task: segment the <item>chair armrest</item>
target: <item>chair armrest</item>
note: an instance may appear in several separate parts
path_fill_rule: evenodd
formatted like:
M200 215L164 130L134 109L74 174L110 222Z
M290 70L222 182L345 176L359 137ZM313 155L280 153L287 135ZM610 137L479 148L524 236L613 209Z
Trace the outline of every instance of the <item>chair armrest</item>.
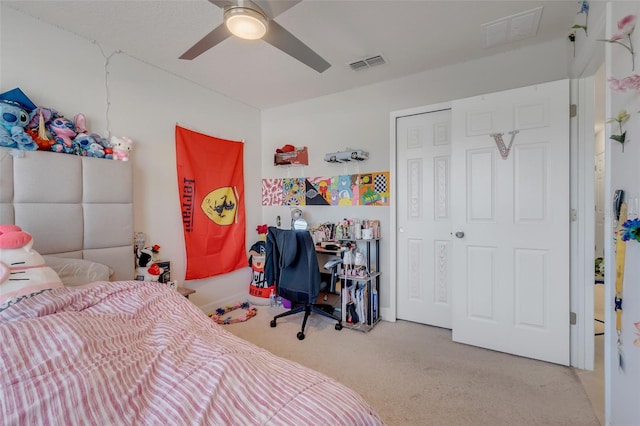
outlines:
M342 263L342 259L339 257L333 257L327 261L324 265L324 268L328 270L329 270Z

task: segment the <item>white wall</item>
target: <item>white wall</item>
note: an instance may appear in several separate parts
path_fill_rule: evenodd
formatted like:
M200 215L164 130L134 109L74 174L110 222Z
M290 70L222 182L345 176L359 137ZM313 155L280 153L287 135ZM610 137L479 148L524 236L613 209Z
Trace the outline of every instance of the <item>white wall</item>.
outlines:
M333 176L339 174L390 170L389 158L390 148L390 115L393 111L445 102L471 96L567 78L569 46L565 39L440 69L430 70L420 74L263 111L262 118L262 168L264 177ZM304 208L305 217L312 224L352 217L382 220L381 263L381 309L389 308L390 302L389 288L390 264L389 242L395 232L389 228L390 207L330 207L310 206ZM273 151L286 143L309 147L310 161L307 167L293 166L287 168L273 165ZM345 149L345 147L360 148L370 151L370 160L346 166L323 162L324 153ZM273 226L277 214L288 220L288 207L263 207L263 221ZM374 68L361 72L376 72Z
M245 177L247 229L253 230L260 221L260 170L253 165L260 163L260 111L230 99L121 53L114 53L109 62L107 83L110 105L107 127L107 90L105 86L105 58L97 44L13 10L0 3L1 22L0 67L0 92L20 87L36 105L54 108L69 118L80 112L86 114L89 130L97 133L129 136L135 141L131 157L134 170L134 230L147 233L147 244L160 244L160 257L172 260L172 277L182 281L185 274L185 252L175 166L175 124L218 137L235 140L245 140ZM191 298L199 306L237 300L246 296L250 280L249 268L222 276L189 282L189 286L198 290ZM106 57L118 49L126 50L126 46L102 46ZM52 224L64 227L64 218L52 218ZM247 231L248 248L254 240L254 233ZM118 223L105 223L104 227L117 227Z
M626 243L626 267L624 273L622 328L621 338L626 370L622 371L618 368L618 358L616 324L612 305L615 289L615 257L613 245L609 244L605 249L606 269L607 279L605 297L606 314L605 347L605 360L609 373L605 379L607 392L606 411L607 424L615 426L637 425L640 417L640 348L632 343L638 336L634 324L640 321L640 242L631 241ZM620 189L625 191L627 200L633 212L630 216L638 218L639 213L631 201L640 195L640 116L639 109L640 91L629 91L622 93L607 90L607 117L615 117L621 109L626 109L632 116L622 127L628 133L623 153L619 143L608 139L611 135L620 133L617 123L609 124L607 128L607 143L606 148L608 163L606 168L610 178L605 200L612 200L613 190ZM635 49L635 70L632 70L631 54L620 46L607 44L607 77L621 78L640 73L640 62L638 50L640 45L640 24L631 36ZM640 16L640 3L636 2L609 2L607 38L617 32L617 22L626 15L633 14ZM614 225L610 202L605 201L605 233L606 241L612 241L612 230Z

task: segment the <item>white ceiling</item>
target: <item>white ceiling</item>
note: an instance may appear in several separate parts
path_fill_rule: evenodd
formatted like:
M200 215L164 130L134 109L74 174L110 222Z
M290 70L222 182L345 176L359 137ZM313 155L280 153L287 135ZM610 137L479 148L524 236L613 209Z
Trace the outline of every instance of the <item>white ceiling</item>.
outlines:
M263 109L299 101L412 74L567 36L576 18L579 2L575 0L534 1L506 0L501 1L355 0L304 0L278 16L275 20L333 65L321 74L306 66L263 41L245 41L230 37L192 61L177 59L189 48L222 22L222 9L206 0L157 1L153 0L123 1L107 0L59 1L2 1L6 5L99 44L107 54L116 50L257 108ZM486 48L482 25L498 19L532 10L544 6L536 37ZM388 64L356 72L347 65L356 60L382 53Z

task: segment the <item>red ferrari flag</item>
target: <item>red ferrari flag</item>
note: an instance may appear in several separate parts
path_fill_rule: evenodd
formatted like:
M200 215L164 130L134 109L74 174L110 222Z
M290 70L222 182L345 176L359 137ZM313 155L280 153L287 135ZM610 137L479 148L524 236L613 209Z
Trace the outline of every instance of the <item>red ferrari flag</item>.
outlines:
M243 173L243 143L216 138L176 126L176 152L178 185L186 250L186 279L200 279L230 272L247 266L245 239L246 230Z

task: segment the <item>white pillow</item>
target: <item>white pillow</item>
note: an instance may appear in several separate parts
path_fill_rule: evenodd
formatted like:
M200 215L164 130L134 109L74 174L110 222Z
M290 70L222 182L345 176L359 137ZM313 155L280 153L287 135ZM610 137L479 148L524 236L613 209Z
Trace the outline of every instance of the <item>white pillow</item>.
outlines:
M65 286L70 287L82 285L97 281L110 281L110 277L113 273L112 269L106 265L82 259L70 258L64 258L45 255L43 257L47 265L53 269L58 275Z

